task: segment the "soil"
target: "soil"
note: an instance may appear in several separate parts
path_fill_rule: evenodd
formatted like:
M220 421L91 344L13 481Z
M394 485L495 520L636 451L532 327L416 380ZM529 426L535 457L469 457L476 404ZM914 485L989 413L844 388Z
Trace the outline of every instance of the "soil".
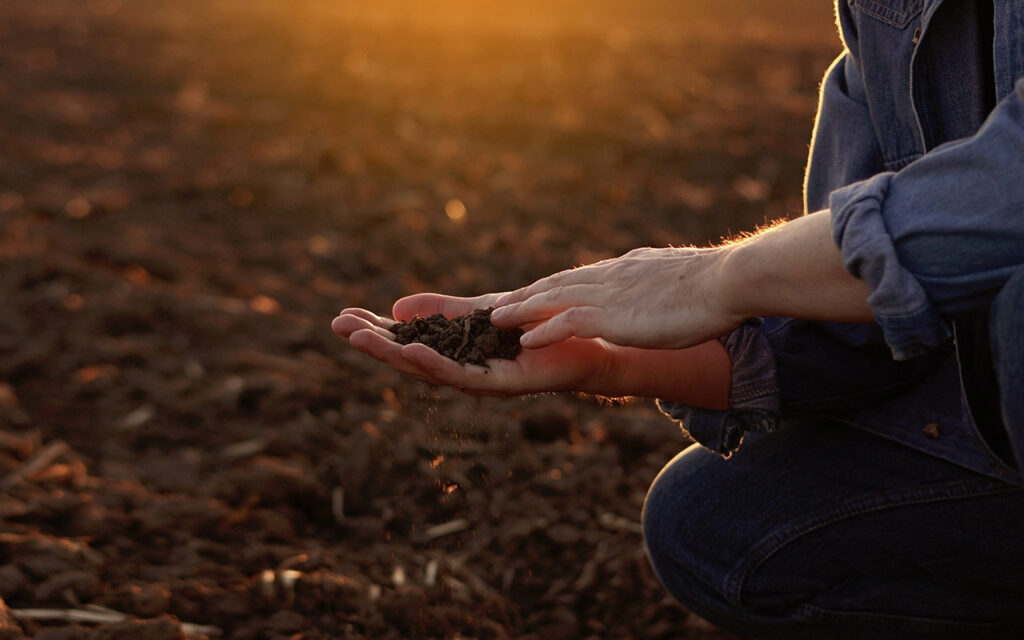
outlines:
M493 308L475 310L469 314L449 319L440 313L424 318L415 318L408 322L398 322L390 328L399 344L421 343L429 346L441 354L462 364L486 365L487 358L515 359L521 351L519 339L523 333L522 329L500 329L491 324L490 317Z
M401 296L426 290L468 296L518 288L541 276L647 245L700 244L800 210L800 182L820 74L839 49L828 3L558 0L416 2L405 0L336 3L317 0L50 0L0 4L0 499L0 638L255 638L705 639L725 637L676 604L657 581L645 558L639 523L644 494L655 474L688 443L649 401L608 404L566 394L509 399L475 398L415 382L349 347L329 330L337 310L354 305L382 312Z

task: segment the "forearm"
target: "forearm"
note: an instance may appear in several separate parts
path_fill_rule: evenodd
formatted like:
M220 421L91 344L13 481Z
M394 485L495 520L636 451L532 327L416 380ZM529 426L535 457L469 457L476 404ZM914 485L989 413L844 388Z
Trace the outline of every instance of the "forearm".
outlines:
M773 314L819 320L870 321L873 317L867 303L867 286L846 271L832 237L828 210L797 219L739 242L712 249L680 248L639 248L617 258L558 273L498 298L491 319L496 325L509 328L534 324L520 340L524 348L537 349L574 337L599 338L621 346L670 349L691 347L721 337L748 319Z
M826 210L807 215L779 225L724 248L719 273L726 306L735 313L746 318L762 316L788 316L808 319L844 322L866 322L874 319L867 301L869 289L863 281L851 275L843 265L842 257L832 238L830 211Z
M609 349L613 362L592 385L594 393L612 396L633 396L657 398L708 409L723 410L728 408L731 374L731 363L727 352L719 340L712 340L687 349L645 349L612 345Z

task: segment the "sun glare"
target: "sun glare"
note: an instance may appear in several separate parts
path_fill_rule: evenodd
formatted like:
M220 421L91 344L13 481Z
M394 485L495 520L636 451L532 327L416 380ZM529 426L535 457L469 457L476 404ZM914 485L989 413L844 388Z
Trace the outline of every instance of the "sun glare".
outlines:
M465 204L461 200L453 199L447 202L445 206L445 212L449 219L456 223L460 222L465 218L467 211Z

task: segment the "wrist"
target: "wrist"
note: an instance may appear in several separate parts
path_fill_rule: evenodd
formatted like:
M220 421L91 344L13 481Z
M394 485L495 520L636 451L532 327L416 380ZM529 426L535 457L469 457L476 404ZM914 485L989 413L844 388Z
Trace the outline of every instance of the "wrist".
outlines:
M723 314L734 321L737 325L750 318L764 315L757 303L757 295L764 290L765 283L760 279L765 270L758 267L757 246L752 242L743 241L718 248L720 253L717 262L717 287L720 297Z
M569 390L601 396L614 397L622 397L635 395L633 387L630 383L629 372L630 366L628 354L629 348L619 346L600 339L588 339L584 341L600 348L600 357L591 359L586 364L578 380Z
M873 320L866 300L868 292L866 285L846 271L839 251L831 237L830 212L825 210L797 218L777 225L724 248L720 280L727 309L743 319L761 316L780 315L822 320L857 322Z

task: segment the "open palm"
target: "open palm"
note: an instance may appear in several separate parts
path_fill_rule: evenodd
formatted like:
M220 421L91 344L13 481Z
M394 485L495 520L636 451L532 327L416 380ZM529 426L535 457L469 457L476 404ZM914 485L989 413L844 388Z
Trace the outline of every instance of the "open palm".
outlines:
M474 395L516 395L529 393L571 390L602 393L601 382L614 357L614 348L599 339L572 338L538 349L524 349L515 360L493 359L484 366L458 363L421 344L398 345L390 329L396 320L379 316L364 309L350 308L342 311L332 324L334 331L347 340L356 348L404 373L433 384L450 386ZM472 298L464 298L428 293L410 296L397 301L393 308L394 318L401 321L440 313L450 318L493 305L500 294L489 294Z

